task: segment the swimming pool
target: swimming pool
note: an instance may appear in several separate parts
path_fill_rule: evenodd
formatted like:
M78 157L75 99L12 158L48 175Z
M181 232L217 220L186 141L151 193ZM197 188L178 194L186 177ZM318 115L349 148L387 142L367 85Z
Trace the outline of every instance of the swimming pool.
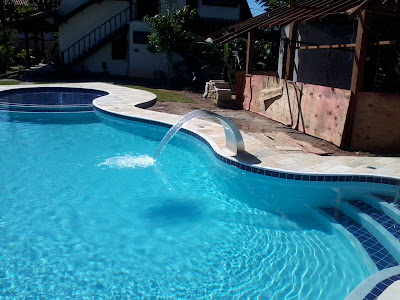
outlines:
M190 136L179 132L155 163L150 158L167 128L87 113L72 121L65 113L50 121L43 114L35 113L36 119L16 119L3 112L0 124L0 183L3 188L0 192L0 294L5 299L64 299L68 298L91 299L159 298L164 299L236 299L240 298L281 299L343 299L359 283L374 271L370 261L351 239L316 212L315 207L333 206L340 197L386 188L365 183L323 182L305 182L262 176L230 166L216 159L207 146Z
M15 111L38 112L53 112L72 111L76 112L83 111L89 111L93 110L92 101L97 98L108 94L107 92L91 89L73 88L51 87L29 88L23 88L0 91L0 110Z

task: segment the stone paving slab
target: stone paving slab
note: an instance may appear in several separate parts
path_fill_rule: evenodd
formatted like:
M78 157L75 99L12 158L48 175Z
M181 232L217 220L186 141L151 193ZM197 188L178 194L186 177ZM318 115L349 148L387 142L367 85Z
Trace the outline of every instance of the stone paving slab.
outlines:
M252 165L258 167L302 173L336 175L349 175L353 174L360 175L377 175L400 179L400 157L363 157L341 156L321 156L310 153L305 154L298 151L285 151L275 147L267 147L258 139L256 135L242 131L246 151L257 158L260 162ZM152 105L156 99L155 95L149 92L100 82L87 83L40 84L25 85L0 86L0 91L28 87L64 87L97 89L105 91L110 94L94 100L93 104L102 110L116 114L162 122L173 125L183 116L169 114L143 109ZM226 148L224 131L221 124L202 119L197 119L189 122L183 127L196 133L207 140L217 153L236 161L246 163Z

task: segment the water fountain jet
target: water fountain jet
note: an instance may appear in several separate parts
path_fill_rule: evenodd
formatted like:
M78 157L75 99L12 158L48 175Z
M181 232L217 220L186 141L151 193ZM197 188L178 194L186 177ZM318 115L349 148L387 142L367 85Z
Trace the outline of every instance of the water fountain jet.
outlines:
M168 143L179 130L188 122L192 120L200 117L209 116L215 117L220 122L224 129L225 133L226 140L226 144L227 148L234 152L236 155L245 151L244 143L243 138L240 132L236 126L232 122L225 118L219 115L209 111L203 110L195 110L185 115L172 127L170 129L164 137L158 146L153 156L156 161L161 153Z

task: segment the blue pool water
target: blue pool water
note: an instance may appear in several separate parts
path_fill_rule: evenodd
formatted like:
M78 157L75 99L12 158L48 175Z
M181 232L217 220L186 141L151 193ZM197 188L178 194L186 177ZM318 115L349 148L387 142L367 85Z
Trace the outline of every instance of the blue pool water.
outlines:
M85 114L73 121L60 115L58 119L50 119L35 113L36 121L11 118L0 114L0 299L277 299L342 299L369 274L366 267L349 241L326 223L318 221L308 207L317 201L335 201L335 190L318 183L295 183L274 178L265 178L230 167L215 159L208 148L193 138L180 133L173 139L155 163L150 158L167 129L145 124L113 122L108 119L99 121L94 114Z
M92 101L96 98L107 95L109 93L103 91L87 89L73 88L47 87L42 87L38 88L26 88L6 90L0 92L0 110L15 111L38 111L42 112L63 111L88 111L93 110Z

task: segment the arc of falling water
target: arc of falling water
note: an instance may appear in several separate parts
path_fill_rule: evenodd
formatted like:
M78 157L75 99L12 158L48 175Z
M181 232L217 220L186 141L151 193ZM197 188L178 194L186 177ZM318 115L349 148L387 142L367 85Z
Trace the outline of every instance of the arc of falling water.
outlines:
M195 110L183 116L166 134L158 146L153 156L156 161L161 153L168 143L179 130L188 122L194 119L205 116L212 116L218 119L224 129L226 138L226 146L236 154L238 154L245 151L244 143L243 138L240 132L236 126L232 122L225 118L215 113L204 110Z

